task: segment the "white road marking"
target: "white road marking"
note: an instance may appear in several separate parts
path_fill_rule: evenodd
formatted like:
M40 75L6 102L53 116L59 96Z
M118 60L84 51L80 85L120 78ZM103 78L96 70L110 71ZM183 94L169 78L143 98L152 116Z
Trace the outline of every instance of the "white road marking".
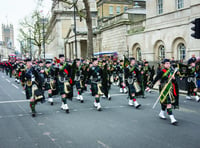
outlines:
M113 96L127 96L127 94L111 94L111 98Z
M21 117L30 116L32 114L30 113L24 113L26 114L22 114L10 115L0 116L0 119L7 118L12 118ZM44 113L36 113L42 115Z
M29 100L15 100L11 101L0 101L0 104L11 103L16 103L25 102L29 102Z
M183 112L194 113L198 113L194 110L182 107L180 107L178 111Z
M19 89L19 87L12 83L12 87L13 86L17 89Z
M7 79L5 80L10 83L11 81Z
M25 94L24 90L23 92L22 90L22 94Z
M97 140L97 143L101 145L101 146L105 148L109 148L109 146L102 142L103 141Z

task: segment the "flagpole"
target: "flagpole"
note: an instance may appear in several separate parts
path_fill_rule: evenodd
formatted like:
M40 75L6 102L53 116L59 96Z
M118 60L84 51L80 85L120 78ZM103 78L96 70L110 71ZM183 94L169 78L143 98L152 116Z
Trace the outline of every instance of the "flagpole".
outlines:
M160 93L159 97L157 99L152 108L154 109L160 99L160 98L162 95L164 91L168 85L171 81L178 69L177 67L174 71L173 75L171 77L168 82L165 86Z

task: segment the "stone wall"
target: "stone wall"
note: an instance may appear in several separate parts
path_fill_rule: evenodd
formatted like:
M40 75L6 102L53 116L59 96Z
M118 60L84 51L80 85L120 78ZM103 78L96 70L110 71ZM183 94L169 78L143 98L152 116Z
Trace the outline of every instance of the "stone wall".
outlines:
M184 7L178 11L176 8L175 1L163 1L163 14L158 15L156 11L156 0L147 1L147 17L145 23L145 29L146 30L131 34L131 30L129 30L128 40L128 44L131 56L136 56L136 48L138 45L141 49L143 59L147 59L149 61L156 61L160 60L159 55L159 46L162 45L165 47L165 57L168 58L175 57L175 60L181 60L179 56L179 51L178 47L181 43L185 45L186 51L186 56L184 60L188 60L191 56L193 54L200 57L200 44L199 40L197 40L191 37L191 33L192 33L191 29L192 25L190 22L196 18L198 18L200 13L200 2L197 2L197 0L192 1L192 2L188 0L184 0Z

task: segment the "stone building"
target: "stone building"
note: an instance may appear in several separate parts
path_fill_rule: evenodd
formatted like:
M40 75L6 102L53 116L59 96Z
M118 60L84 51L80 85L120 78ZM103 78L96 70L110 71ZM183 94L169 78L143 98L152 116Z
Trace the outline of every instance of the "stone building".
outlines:
M128 44L130 55L141 59L145 59L149 61L156 61L160 60L164 58L169 58L173 57L177 60L186 60L193 54L199 57L200 53L200 41L191 37L191 32L192 34L191 28L192 26L191 21L199 17L200 11L200 0L177 0L173 1L155 0L147 0L146 3L146 20L142 23L145 24L145 29L139 32L135 32L130 30L128 34L127 33Z
M2 24L2 41L0 41L0 60L5 59L7 59L9 54L11 54L15 53L14 46L14 28L12 24L8 25L6 25Z
M111 4L105 3L112 0L103 1L99 0L91 0L91 11L93 15L94 41L94 52L113 51L118 52L120 59L125 55L133 56L138 60L145 59L149 61L158 61L164 58L169 58L173 57L177 60L186 60L193 54L200 55L200 41L191 37L191 28L192 26L191 21L199 17L200 11L200 4L199 0L177 0L173 1L155 0L135 0L131 7L127 4L129 9L124 12L118 14L114 14L114 9L117 13L117 5L113 5L113 16L109 15L109 11ZM68 58L75 58L75 41L73 17L73 10L66 8L63 4L59 3L52 7L52 14L51 25L49 28L49 38L52 38L52 43L48 45L51 53L57 56L60 53L65 53ZM76 19L77 25L77 53L78 57L86 57L87 37L87 27L85 21L80 22L80 19L77 15ZM96 23L97 17L95 13L98 8L98 19L99 17L98 26Z
M120 14L124 12L130 8L132 8L133 4L133 0L96 0L97 4L98 14L98 21L101 21L109 18Z
M137 2L133 3L138 5L135 5L131 8L127 9L126 11L122 13L109 18L110 19L104 19L101 24L100 22L99 25L99 32L97 33L96 42L97 40L96 48L95 52L105 52L103 51L109 52L113 52L113 51L118 53L119 58L123 58L123 55L128 55L129 53L128 37L127 34L128 34L130 30L138 31L142 31L144 30L144 26L143 21L145 20L146 16L146 12L145 8L139 7ZM140 26L143 25L142 27Z
M74 8L69 5L65 3L53 1L52 10L52 16L50 20L50 25L47 30L47 32L46 39L52 41L47 45L46 46L46 53L53 56L53 57L57 56L61 53L65 54L66 57L72 59L76 58L76 53L78 58L83 57L85 58L87 54L87 28L85 20L80 18L76 11L76 18L75 16L76 24L76 38L77 38L76 42L75 41L74 26ZM97 22L97 16L96 1L94 0L90 0L90 7L92 18L93 27L96 28ZM82 0L78 0L78 9L80 10L84 8L84 6ZM75 49L75 43L76 43L77 43L77 49Z
M14 47L14 28L12 24L8 25L6 25L2 24L2 37L3 45L8 48L11 49L15 48Z

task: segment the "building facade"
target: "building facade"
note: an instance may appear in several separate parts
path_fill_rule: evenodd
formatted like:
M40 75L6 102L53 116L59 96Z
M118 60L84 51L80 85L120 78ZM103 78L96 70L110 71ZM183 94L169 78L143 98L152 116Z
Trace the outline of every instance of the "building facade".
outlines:
M98 14L98 21L101 21L109 18L120 14L124 12L130 8L132 8L133 4L133 0L96 0L97 4Z
M8 25L6 25L2 24L2 41L0 41L0 60L4 59L8 59L8 55L11 54L15 53L14 46L14 28L12 24Z
M87 26L85 20L79 16L75 10L76 15L74 16L74 8L67 4L66 3L53 1L52 10L52 16L50 20L50 25L47 30L46 40L50 40L50 43L46 45L46 53L53 56L53 57L57 56L62 53L63 55L64 53L67 58L73 59L76 57L76 53L78 58L82 57L86 57L87 53ZM97 16L96 1L94 0L90 0L90 7L92 18L92 23L95 29L97 22ZM79 10L83 9L84 7L82 0L80 0L77 5ZM74 26L74 20L75 18L76 24L76 43L75 41ZM75 49L75 43L78 44L77 45L77 49Z
M99 0L91 0L91 10L93 12L94 44L94 52L113 51L117 51L120 58L124 55L132 56L139 60L145 59L149 61L159 61L165 58L169 58L173 57L177 60L186 60L193 54L200 56L200 41L191 37L191 28L192 26L191 21L199 17L200 11L200 2L197 0L189 1L191 0L176 0L172 1L156 0L137 0L130 4L131 7L124 12L117 14L117 6L119 3L114 6L111 0L107 0L103 1ZM87 53L87 27L85 21L80 22L80 18L76 16L77 28L77 53L75 47L75 40L73 15L73 11L65 7L58 3L56 7L52 7L53 13L49 29L49 35L53 40L49 47L52 51L52 54L57 55L60 53L65 53L68 58L75 59L75 52L80 57L86 57ZM98 24L95 28L97 16L95 16L95 9L98 10ZM113 6L113 15L110 15L110 11L112 4ZM126 6L123 2L123 8ZM129 3L127 3L127 7L129 7ZM144 9L145 5L147 9Z
M200 17L200 2L197 0L177 0L173 1L155 0L150 0L146 2L146 8L147 14L146 12L145 28L143 31L136 33L131 33L127 34L129 50L131 56L138 57L145 59L149 61L158 61L164 58L169 58L173 57L177 60L186 60L191 57L192 54L195 54L196 56L200 56L200 41L191 37L191 32L192 34L191 28L192 26L191 21L196 18Z
M105 19L101 21L102 22L98 24L99 31L96 38L97 44L95 52L113 52L113 51L118 53L119 58L123 58L123 55L129 56L129 49L128 38L127 34L132 30L137 31L142 31L144 30L144 26L143 21L145 20L146 16L146 12L145 8L141 7L140 6L138 2L133 2L131 8L130 7L126 11L122 13L109 18L110 19ZM141 24L143 28L138 28L140 27ZM139 2L143 2L145 1L141 1Z
M12 24L8 25L6 25L2 24L2 37L3 45L10 49L13 49L14 47L14 29Z

